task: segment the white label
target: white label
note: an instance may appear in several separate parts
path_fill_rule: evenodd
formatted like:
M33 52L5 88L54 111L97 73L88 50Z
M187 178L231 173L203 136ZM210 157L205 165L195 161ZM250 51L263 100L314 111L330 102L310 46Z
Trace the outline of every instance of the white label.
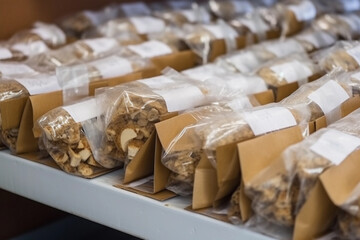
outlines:
M290 10L294 13L298 21L306 21L314 19L316 16L316 8L312 2L308 1L303 1L299 3L301 4L295 5L291 5L289 6Z
M66 37L62 30L57 27L54 25L49 25L38 23L36 28L31 30L31 32L36 34L42 38L44 40L54 42L57 44L60 44L65 43L66 39Z
M355 61L359 64L360 64L360 46L357 46L352 48L348 50L347 51L347 52L350 56L354 58Z
M349 25L352 31L356 32L360 30L360 17L354 14L350 14L346 15L338 15L339 20L340 19Z
M297 42L295 40L289 39L290 40L279 41L275 41L267 43L264 45L267 51L271 52L272 53L278 57L283 57L291 54L294 53L304 52L304 48Z
M20 43L14 44L11 48L18 51L22 52L24 55L28 56L32 56L43 53L49 50L48 49L47 45L44 42L40 41L34 41L36 42L26 43Z
M94 98L88 100L71 105L67 106L63 106L62 108L69 113L69 115L73 118L75 122L79 123L96 117L100 115L100 110L101 110L97 105L96 99Z
M348 99L349 99L349 95L347 93L338 83L333 80L330 80L330 81L309 95L308 98L314 102L321 108L324 113L324 114L328 114L342 103Z
M186 85L178 88L173 88L161 90L155 90L154 92L158 94L165 100L168 112L173 112L180 111L188 109L202 105L205 103L205 97L204 95L198 87L191 85Z
M196 22L197 16L196 18L195 11L193 10L183 10L179 12L186 18L188 22L192 22L190 23Z
M241 98L235 99L226 104L226 105L234 111L237 111L242 110L247 108L251 108L253 107L248 97L245 97Z
M334 44L336 40L332 35L323 31L319 31L317 32L310 32L305 34L301 34L295 37L297 38L297 39L309 42L310 43L317 48L322 48Z
M30 94L31 95L33 95L47 93L61 90L61 88L56 77L57 76L45 75L36 75L32 78L18 78L14 79L26 88Z
M208 25L202 25L203 27L204 28L212 34L213 34L216 39L223 39L230 36L234 38L239 35L237 33L231 26L227 25L221 26L220 24L218 25L212 25L206 24Z
M111 78L121 76L132 72L133 70L131 62L125 58L123 58L116 56L111 56L106 58L97 60L90 63L89 64L97 68L100 72L103 78Z
M174 80L168 77L164 76L158 76L156 77L150 78L142 80L136 80L139 82L146 85L147 86L153 89L160 89L169 84L174 84L175 82Z
M165 23L163 20L156 18L148 16L144 17L133 17L129 18L129 20L134 26L139 34L144 34L155 33L164 31L165 27Z
M259 92L266 91L267 90L267 86L265 82L262 78L255 76L250 76L234 73L236 74L228 74L221 76L221 80L220 78L218 82L220 82L225 85L226 85L226 87L232 91L240 91L245 95L251 94Z
M250 51L243 51L238 54L232 56L226 59L236 68L236 69L243 73L247 73L252 71L258 67L261 63L260 62L254 53Z
M121 5L121 7L127 17L134 16L146 15L150 15L151 13L150 9L142 2L138 2L136 3L126 3Z
M111 38L99 38L95 39L91 39L83 40L82 42L89 46L93 51L95 55L98 54L108 51L114 48L119 45L117 41L115 39Z
M244 25L248 28L249 28L252 33L262 33L267 31L271 28L260 18L255 20L256 19L252 19L242 18L237 20Z
M357 148L360 146L360 138L347 134L337 130L331 129L327 129L327 131L323 134L321 136L314 145L311 146L310 149L321 156L329 160L335 164L340 164L350 154Z
M37 72L28 66L23 64L22 64L0 63L0 72L5 76L17 75L28 74L36 73Z
M183 71L182 72L182 73L191 78L202 82L208 79L213 77L217 74L226 74L226 70L214 64L207 64L201 66L190 69Z
M281 107L272 107L272 108L257 110L252 112L248 112L244 113L245 120L249 125L253 132L256 136L260 135L277 130L293 126L297 124L294 117L288 109Z
M235 11L238 13L244 13L251 12L253 10L253 6L249 3L251 2L245 1L231 1L234 7L235 7Z
M83 11L83 13L90 21L94 26L96 26L102 23L103 19L103 18L100 13L98 13L91 11Z
M295 60L292 61L287 63L285 63L278 65L271 66L270 69L274 72L280 77L284 79L289 83L290 83L306 79L313 74L312 71L307 65Z
M0 46L0 59L7 59L12 58L12 55L11 51L10 51L6 48L1 48Z
M140 56L144 58L150 58L154 57L168 54L172 53L172 49L167 45L166 44L156 40L152 40L141 44L135 45L129 45L128 48Z
M358 0L342 0L341 2L343 5L343 9L347 12L355 11L360 9L360 1Z

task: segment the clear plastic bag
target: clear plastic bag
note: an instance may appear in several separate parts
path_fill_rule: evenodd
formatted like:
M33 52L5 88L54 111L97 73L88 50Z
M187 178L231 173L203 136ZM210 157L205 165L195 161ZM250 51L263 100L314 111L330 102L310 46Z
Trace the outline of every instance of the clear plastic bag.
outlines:
M358 91L358 81L350 79L353 73L348 73L334 72L323 77L317 80L303 85L288 97L282 100L281 103L287 105L302 104L307 105L311 114L310 121L313 121L325 115L328 124L341 118L340 105L354 94L353 93ZM329 101L330 98L333 101Z
M103 127L104 136L100 139L96 139L97 151L95 155L98 159L105 158L109 158L116 159L123 162L128 162L132 160L153 132L155 128L154 124L160 121L166 114L183 110L205 104L207 100L206 96L201 87L182 75L178 74L169 73L166 75L128 83L104 90L104 92L96 94L98 100L106 111L99 124Z
M203 151L199 140L194 138L195 133L194 130L198 127L198 122L185 127L171 142L168 148L164 150L161 161L171 172L166 188L174 192L179 195L186 196L193 194L193 189L195 170L203 154ZM183 114L190 114L197 121L210 118L226 112L239 111L246 108L251 108L254 106L258 106L259 104L255 99L243 96L232 99L234 100L227 101L215 102L210 105L198 108L186 112ZM186 145L183 145L185 140Z
M179 42L174 41L173 43L170 38L169 40L171 40L167 43L162 42L158 40L150 40L139 44L133 45L129 45L123 49L122 54L124 57L128 57L136 55L147 59L163 55L174 53L179 51L178 47L182 47L176 44ZM176 45L171 45L174 44Z
M360 126L358 122L360 112L357 111L353 113L329 126L314 133L302 141L287 148L281 155L278 161L268 167L261 172L249 183L245 187L247 195L252 199L252 205L256 215L261 217L266 220L278 225L289 226L293 225L297 214L306 201L310 191L314 186L320 174L330 167L339 164L343 159L334 153L331 148L342 148L347 143L351 142L353 136L360 137ZM281 167L278 166L281 162Z
M163 11L155 12L154 15L159 18L165 20L168 24L176 26L183 26L181 25L192 23L192 24L197 23L209 23L211 20L211 16L209 12L208 13L206 9L200 8L195 8L193 9L189 8L191 9L187 9L168 11Z
M183 28L185 33L184 40L189 47L191 49L199 56L202 58L203 63L207 63L207 61L211 52L211 47L210 45L212 41L219 39L225 39L227 47L227 51L233 50L237 48L236 44L236 40L238 33L229 25L221 21L215 24L208 24L186 25Z
M209 63L203 65L192 68L182 71L182 73L190 78L203 82L208 79L213 77L215 75L224 75L228 73L234 72L233 70L225 65L214 63Z
M332 34L344 39L349 40L357 39L360 34L360 17L358 13L352 13L348 14L325 14L317 19L313 21L312 26L316 29L326 31Z
M224 114L207 119L201 120L195 130L197 138L200 142L210 162L211 162L215 168L217 164L216 154L216 150L218 147L251 139L257 136L292 126L299 125L302 129L304 135L308 135L308 123L310 116L308 109L304 106L300 105L287 106L280 104L267 104L267 105L232 113Z
M38 122L42 130L42 134L41 138L45 148L50 155L63 171L68 173L87 178L107 168L113 168L122 164L119 162L112 162L96 161L92 152L91 147L87 139L86 134L82 126L82 121L89 121L87 116L92 116L90 120L97 117L96 108L90 107L90 104L94 103L95 99L82 102L67 106L54 109L50 111L41 117ZM89 114L89 111L95 111L95 112ZM85 107L85 109L80 109Z
M309 53L323 48L332 46L337 40L337 35L333 34L330 33L324 30L317 30L310 28L309 29L302 32L294 36L294 37L306 50Z
M235 18L235 17L243 14L248 13L253 11L255 6L254 6L252 1L234 1L230 0L222 1L214 0L210 0L209 2L209 6L211 10L217 17L228 20Z
M10 45L21 44L29 44L33 42L42 41L52 48L55 48L65 44L67 39L66 38L65 33L58 27L56 25L43 23L41 22L36 22L33 27L33 28L19 32L14 35L10 38L8 42Z
M239 186L232 195L230 201L230 206L228 210L228 219L229 219L231 223L236 224L236 225L242 223L241 218L240 199L240 195L241 187Z
M340 68L346 71L353 71L359 68L359 62L360 60L358 56L358 51L360 51L360 47L359 42L355 41L341 41L336 43L332 48L326 49L314 54L313 59L319 63L320 67L324 70L329 72L336 68Z
M276 87L279 87L290 83L297 82L301 84L307 83L309 80L313 80L314 76L320 75L321 71L319 67L309 58L307 54L303 53L293 54L286 57L276 59L263 65L257 72L258 75L263 78L268 85Z

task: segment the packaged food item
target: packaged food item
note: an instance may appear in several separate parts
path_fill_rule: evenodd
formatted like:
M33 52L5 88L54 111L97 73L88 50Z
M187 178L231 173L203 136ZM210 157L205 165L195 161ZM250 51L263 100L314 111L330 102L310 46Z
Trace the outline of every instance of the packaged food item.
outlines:
M116 18L118 15L118 7L111 5L97 11L85 10L72 15L65 18L60 21L60 26L67 34L77 36L75 37L80 37L85 31L90 29L90 28L98 26L103 23L112 19Z
M360 48L358 41L341 41L336 43L332 48L326 49L315 54L313 57L319 63L321 68L329 72L336 68L340 68L346 71L353 71L359 68L359 61L360 61L358 52Z
M10 45L21 44L27 44L32 42L41 41L42 41L52 48L55 48L65 44L66 42L66 37L64 32L58 27L56 25L43 23L41 22L36 22L33 27L31 29L19 32L12 36L8 41Z
M206 93L193 81L179 74L174 74L169 72L168 75L164 75L156 77L132 82L107 89L102 93L96 93L97 97L106 111L102 118L103 136L97 142L95 155L97 159L107 158L116 159L122 162L128 162L132 160L153 132L155 128L154 124L158 122L169 113L175 112L202 105L206 103Z
M308 134L308 128L309 112L306 107L299 105L290 106L279 104L267 104L267 105L232 113L225 114L200 121L198 126L195 130L197 138L201 141L202 148L205 152L210 162L216 167L217 164L216 153L217 148L223 146L248 140L260 135L297 125L301 125L304 135Z
M325 14L313 21L312 26L316 29L323 30L328 32L332 34L347 40L351 40L359 38L360 33L360 18L358 13L340 14L332 14L328 13L330 14Z
M12 49L8 47L3 46L5 47L0 47L0 61L22 61L26 59L26 54L25 56L22 52L15 50Z
M194 131L198 125L198 122L203 119L207 119L228 112L239 111L246 108L250 108L260 105L254 97L248 97L244 96L242 97L238 97L228 101L215 102L207 106L201 107L185 112L184 115L190 115L194 119L194 123L186 126L179 132L164 150L161 161L171 172L166 188L180 195L185 196L193 194L193 189L195 170L204 153L198 141L194 140Z
M28 75L35 74L37 73L34 69L27 65L26 64L9 62L0 62L0 78L2 78L16 76L27 74Z
M297 82L300 84L303 84L316 77L320 75L320 68L309 58L307 54L303 53L293 54L282 58L278 58L263 65L257 72L258 75L264 79L267 84L271 86L276 87L282 86L290 83Z
M3 79L0 83L0 101L4 101L17 98L26 97L32 95L57 91L61 90L56 77L54 74L24 74L24 75L6 79ZM4 129L2 127L1 121L0 121L0 127L1 131L0 136L2 142L14 152L19 130L18 128ZM1 115L0 116L0 120L1 120Z
M301 31L304 28L306 24L310 22L316 18L320 11L318 8L319 6L313 1L305 0L307 1L295 0L289 0L291 1L286 1L277 5L278 10L279 10L283 17L283 32L287 35L291 35Z
M251 1L242 1L230 0L222 1L214 0L210 0L209 2L209 6L212 12L218 17L223 19L228 20L235 18L237 16L247 13L251 12L254 10L254 6Z
M87 100L70 105L57 108L52 110L41 117L38 122L43 132L41 139L46 150L63 171L75 175L88 178L97 173L105 168L112 168L121 165L121 163L112 161L113 162L96 161L92 153L92 149L86 137L86 133L82 127L82 123L86 121L96 121L96 118L99 114L99 109L96 104L96 100L92 98Z
M283 151L279 159L261 172L251 181L245 187L246 191L252 200L252 204L255 214L270 222L274 223L281 226L293 226L295 218L307 199L310 191L315 185L321 174L330 167L340 164L346 157L360 146L360 128L357 120L359 116L359 111L355 112L323 129L319 130L302 141L289 147Z
M305 51L309 53L323 48L329 47L335 44L337 40L337 35L334 34L334 35L324 30L316 30L311 28L309 29L304 31L300 33L293 37L307 50Z
M228 69L244 73L250 73L255 71L262 65L270 60L281 57L284 57L293 53L301 53L305 52L304 47L296 41L292 39L288 39L286 40L277 40L269 41L249 47L248 48L231 53L225 55L217 58L216 63Z
M225 39L226 43L227 51L232 50L237 48L236 38L238 37L238 33L230 26L224 22L219 22L215 24L208 24L186 25L183 27L185 32L184 40L189 47L191 49L198 55L202 58L204 64L206 63L211 52L210 45L211 42L218 39Z
M37 41L26 42L22 42L11 44L13 45L8 45L8 47L12 52L16 52L17 56L19 54L23 56L23 58L36 56L36 55L44 53L50 51L50 50L46 44L43 41L39 40L35 40Z
M143 35L152 33L156 33L164 31L166 27L165 21L159 18L154 17L150 16L138 16L136 17L120 18L109 21L97 27L96 30L98 36L111 37L116 37L125 33L130 33Z
M328 122L328 124L341 118L340 105L353 95L354 90L358 89L358 83L350 78L353 73L336 73L329 74L315 81L302 85L301 87L288 97L282 100L281 103L286 105L301 104L307 105L311 114L310 121L313 121L325 115Z

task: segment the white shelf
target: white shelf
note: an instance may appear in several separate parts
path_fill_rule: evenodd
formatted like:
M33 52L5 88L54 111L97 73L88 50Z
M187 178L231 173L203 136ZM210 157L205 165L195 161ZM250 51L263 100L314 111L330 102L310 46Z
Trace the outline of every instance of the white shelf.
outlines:
M242 228L187 211L182 209L190 204L190 199L178 197L163 202L159 202L112 186L123 172L119 170L94 179L88 180L72 176L58 170L11 155L6 151L1 151L0 156L0 188L44 204L67 212L141 238L157 240L185 240L201 240L222 239L226 240L253 239L272 239Z

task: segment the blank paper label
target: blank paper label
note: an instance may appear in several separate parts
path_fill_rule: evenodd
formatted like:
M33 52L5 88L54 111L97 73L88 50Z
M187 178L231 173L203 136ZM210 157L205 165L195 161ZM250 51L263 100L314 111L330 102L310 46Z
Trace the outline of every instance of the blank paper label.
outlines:
M190 69L183 71L182 72L182 73L191 78L195 80L202 81L202 82L213 77L217 74L226 74L226 70L214 64L208 64Z
M129 18L129 20L134 26L139 34L145 34L161 32L165 29L165 23L163 20L156 18L148 16L144 17L133 17Z
M45 75L37 75L32 78L16 78L15 80L25 87L31 95L33 95L47 93L61 90L61 88L56 77L57 76Z
M0 72L5 76L17 75L28 74L36 73L37 72L28 66L23 64L22 64L0 63Z
M350 98L348 94L338 83L333 80L330 80L330 81L309 95L308 98L314 102L321 108L325 115L326 114L327 114L339 106L345 101Z
M298 21L306 21L314 19L316 16L316 8L312 2L308 1L302 1L300 4L296 5L291 5L289 6L290 10L294 13Z
M154 92L158 94L165 100L168 112L173 112L180 111L184 110L203 105L205 102L205 97L204 95L198 87L191 85L186 85L178 88L159 90L155 90Z
M294 117L288 109L281 107L272 107L274 108L263 109L244 113L245 120L249 125L256 136L293 126L297 124Z
M20 43L14 44L11 48L18 51L22 52L24 55L29 56L33 56L42 53L46 52L48 49L47 45L42 41L34 41L36 42L26 43Z
M315 144L310 147L311 150L325 158L329 160L335 164L340 164L350 154L357 148L360 146L360 138L347 134L337 130L329 129L317 140Z
M297 42L294 40L286 40L282 41L279 41L273 42L270 44L266 44L265 46L266 50L272 53L278 57L283 57L291 54L294 53L304 52L304 48Z
M227 61L231 63L236 69L243 73L247 73L251 72L258 67L261 63L253 52L249 51L245 51L238 54L232 56L227 59Z
M90 65L91 65L97 68L101 74L103 78L111 78L125 75L126 74L131 73L133 70L131 62L125 58L123 58L116 56L111 56L109 57L91 62Z
M53 41L60 43L64 43L66 38L65 34L57 27L53 25L49 25L51 26L41 26L31 30L31 32L36 34L42 38L43 40L50 41L50 42Z
M156 40L152 40L141 44L128 46L129 49L134 52L140 56L144 58L150 58L163 55L170 54L172 53L172 49L167 45L166 44Z
M0 59L7 59L12 58L12 53L6 48L1 48L0 46Z
M270 67L270 69L282 78L283 78L289 83L290 83L306 79L313 74L311 70L306 64L302 64L301 62L295 60L290 62L277 65Z
M147 86L153 89L159 89L163 88L168 85L171 84L175 84L175 81L172 79L168 77L164 76L159 76L155 77L141 80L138 80L136 81L146 85Z
M92 50L95 55L98 54L108 51L118 46L118 42L114 39L110 38L98 38L96 39L91 39L83 40L82 42L89 46Z
M96 117L100 115L100 110L101 110L97 105L95 98L93 98L88 100L71 105L67 106L63 106L63 109L68 112L75 122L79 123Z
M360 64L360 46L357 46L351 49L347 50L347 53L355 59L358 64Z
M322 48L328 46L329 46L335 43L336 39L331 35L330 34L323 31L319 31L317 32L310 32L306 34L301 34L296 37L297 39L309 42L310 43L317 48Z

